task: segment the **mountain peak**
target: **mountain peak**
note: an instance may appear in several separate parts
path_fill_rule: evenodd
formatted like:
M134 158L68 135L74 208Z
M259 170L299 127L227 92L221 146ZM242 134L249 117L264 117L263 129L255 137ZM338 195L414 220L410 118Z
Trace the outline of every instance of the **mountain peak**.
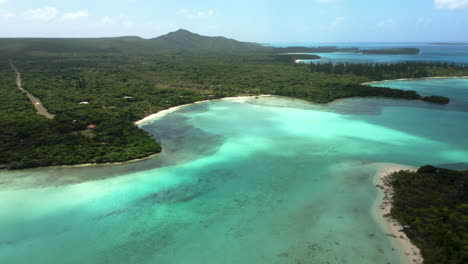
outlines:
M188 30L180 28L176 31L170 32L166 34L166 36L169 35L198 35Z
M176 31L172 33L189 33L194 34L188 30L181 28Z
M175 49L210 50L222 50L226 51L239 50L244 50L261 49L262 47L261 45L254 43L242 42L227 38L223 37L213 37L200 35L181 28L176 31L171 32L165 35L160 36L156 38L152 39L154 46L160 49Z

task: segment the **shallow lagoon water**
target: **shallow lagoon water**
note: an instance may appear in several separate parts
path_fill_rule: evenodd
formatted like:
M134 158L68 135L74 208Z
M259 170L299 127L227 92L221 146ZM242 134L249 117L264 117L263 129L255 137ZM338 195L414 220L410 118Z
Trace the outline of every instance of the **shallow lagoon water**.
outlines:
M142 126L161 140L165 150L159 157L131 164L83 168L52 168L0 173L0 263L322 263L405 263L395 243L385 235L385 231L372 214L377 192L373 180L377 166L374 162L391 162L412 165L461 163L468 161L468 143L465 137L468 114L463 107L439 106L421 102L365 98L341 100L327 105L314 105L299 100L277 97L265 97L244 102L216 101L187 107ZM452 89L468 89L464 81ZM468 100L460 97L458 106L466 104Z

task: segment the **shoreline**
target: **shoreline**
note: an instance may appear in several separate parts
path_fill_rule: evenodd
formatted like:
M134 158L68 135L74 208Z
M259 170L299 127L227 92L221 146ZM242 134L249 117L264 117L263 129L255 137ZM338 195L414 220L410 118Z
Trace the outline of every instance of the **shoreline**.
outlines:
M116 162L96 163L87 163L71 165L58 165L54 166L38 167L39 168L75 168L93 166L97 166L95 167L102 166L106 166L119 165L132 163L150 159L157 156L161 154L161 152L153 154L141 158L126 160L128 161ZM25 168L28 169L36 169L34 168Z
M140 158L127 160L127 161L116 162L96 163L87 163L68 165L61 165L43 166L27 168L17 169L13 169L11 170L7 168L0 168L0 172L3 171L20 171L37 169L46 168L72 168L89 167L110 166L120 165L139 162L140 161L142 161L153 158L161 154L162 150L161 152L153 154Z
M243 102L249 99L260 97L268 97L273 95L266 94L261 95L245 95L215 99L198 101L193 103L181 105L169 108L147 116L139 120L134 122L135 125L140 126L148 122L162 117L168 114L176 111L180 109L191 105L209 102L223 100L229 100ZM153 158L161 154L163 150L161 152L157 153L144 157L136 159L131 159L126 161L120 162L94 163L88 163L69 165L62 165L48 166L28 168L22 170L44 168L71 168L88 167L109 166L127 164L141 161ZM9 170L6 168L4 169L0 168L0 170Z
M413 78L408 78L394 79L377 81L373 81L369 82L361 83L363 85L367 85L375 83L387 82L392 81L411 81L416 80L435 79L468 79L468 76L440 76L438 77L431 77Z
M419 248L414 245L403 231L403 226L395 219L390 216L390 211L392 207L392 202L393 192L389 180L390 180L389 176L393 173L402 170L416 170L417 167L399 164L389 163L377 163L378 168L375 174L374 181L375 186L379 189L379 194L373 209L374 217L380 222L387 233L385 234L396 241L401 251L402 258L404 258L408 264L423 264L423 259Z
M166 115L185 107L197 104L210 102L224 100L239 100L239 102L244 102L245 100L254 98L259 97L269 97L273 95L265 94L261 94L263 95L243 95L231 97L227 97L216 99L204 100L191 103L172 107L167 109L162 110L156 113L151 114L139 120L134 122L135 125L139 126L151 121L164 117Z

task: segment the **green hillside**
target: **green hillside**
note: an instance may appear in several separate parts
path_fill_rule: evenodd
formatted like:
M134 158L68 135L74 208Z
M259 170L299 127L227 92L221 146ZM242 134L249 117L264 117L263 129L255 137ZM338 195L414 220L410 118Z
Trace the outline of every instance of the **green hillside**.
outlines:
M160 50L182 49L201 50L223 50L227 51L252 50L265 50L269 49L257 43L243 42L223 37L210 37L199 35L183 29L179 29L179 30L150 40L151 42L151 47Z
M32 54L37 55L43 53L66 53L75 52L98 53L127 52L137 52L141 53L174 50L200 50L223 51L269 50L271 49L256 43L243 42L223 37L211 37L199 35L183 29L151 39L145 39L133 36L104 38L70 38L66 39L60 38L0 38L0 53L6 52L12 54Z

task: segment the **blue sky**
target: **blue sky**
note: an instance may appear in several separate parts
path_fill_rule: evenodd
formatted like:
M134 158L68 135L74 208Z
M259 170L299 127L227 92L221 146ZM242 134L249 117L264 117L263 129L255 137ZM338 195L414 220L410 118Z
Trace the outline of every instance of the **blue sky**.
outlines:
M262 42L344 42L439 41L468 41L468 0L284 0L238 0L232 1L210 0L47 0L0 0L0 37L100 37L134 35L151 38L182 28L204 35L221 35L240 40Z

